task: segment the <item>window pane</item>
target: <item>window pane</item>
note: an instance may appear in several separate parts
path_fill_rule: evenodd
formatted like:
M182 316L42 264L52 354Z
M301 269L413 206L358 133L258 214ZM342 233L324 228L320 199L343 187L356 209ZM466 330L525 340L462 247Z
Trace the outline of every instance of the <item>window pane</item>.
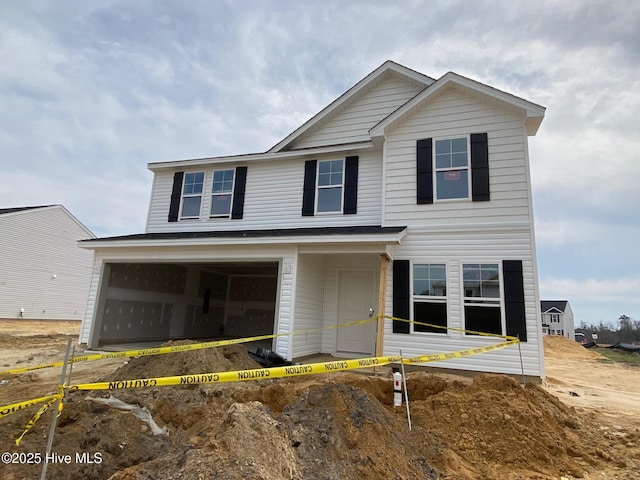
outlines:
M317 212L337 212L341 211L342 201L342 187L335 188L324 188L318 190L318 197Z
M201 197L197 196L195 197L185 197L183 200L182 217L199 217L200 213Z
M414 265L413 286L414 287L413 294L423 296L446 296L446 268L444 264L427 264L425 265Z
M451 158L450 154L446 154L442 155L438 154L436 156L436 169L452 168L451 162Z
M436 174L437 190L437 199L468 198L468 170L451 170L453 171L437 172Z
M185 174L185 178L184 182L183 193L184 195L197 194L201 194L203 190L204 172L198 172L196 173L189 173Z
M333 161L327 161L319 162L318 186L342 185L342 178L343 160L335 160Z
M481 271L482 297L487 298L500 298L499 283L499 273L497 264L481 264Z
M499 307L486 307L465 305L465 329L485 333L502 334L501 317L501 311Z
M457 138L451 140L451 152L453 153L457 153L462 152L466 153L467 149L467 139L465 138Z
M211 215L228 215L230 211L231 207L231 201L232 197L230 193L225 195L213 195L212 198L211 211Z
M447 154L451 153L451 141L449 140L437 140L436 143L436 155L443 154Z
M230 169L232 170L214 171L212 193L226 192L231 192L233 189L233 180L234 170Z
M414 321L426 323L443 327L447 327L447 308L446 303L418 302L414 302ZM447 333L446 328L437 328L424 325L414 324L414 331L419 332Z
M467 156L466 152L462 153L456 153L452 154L451 159L451 167L465 167L468 165L467 160Z

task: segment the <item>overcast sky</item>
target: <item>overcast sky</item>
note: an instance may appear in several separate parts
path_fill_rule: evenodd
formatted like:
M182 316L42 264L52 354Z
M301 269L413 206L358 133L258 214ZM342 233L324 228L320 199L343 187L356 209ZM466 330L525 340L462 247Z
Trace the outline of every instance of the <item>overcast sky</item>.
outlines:
M569 299L578 323L616 322L622 313L640 320L640 2L630 1L371 1L322 0L316 1L99 1L25 0L0 3L0 208L61 203L98 236L144 232L152 178L145 165L150 162L265 151L389 58L437 79L450 70L548 107L538 135L529 138L541 293L542 299Z

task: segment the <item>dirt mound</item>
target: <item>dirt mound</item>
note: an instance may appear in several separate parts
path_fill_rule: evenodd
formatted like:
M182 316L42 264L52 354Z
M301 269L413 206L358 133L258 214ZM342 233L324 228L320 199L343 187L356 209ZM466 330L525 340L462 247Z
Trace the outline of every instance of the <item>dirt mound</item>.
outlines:
M53 452L74 457L72 464L49 465L49 477L70 479L163 480L200 478L251 479L456 479L535 479L582 478L585 472L616 468L622 475L607 478L639 478L628 475L638 458L630 456L629 447L640 439L640 432L610 433L536 385L520 386L511 376L483 375L462 381L423 372L412 372L407 377L413 429L409 431L405 407L393 407L393 383L389 374L340 372L329 374L250 382L147 388L111 391L121 401L146 407L158 425L168 430L168 435L153 435L149 427L129 413L87 401L87 392L72 392L58 422ZM167 355L135 358L109 376L110 380L224 371L258 367L239 345ZM33 407L0 420L0 449L10 452L44 452L52 411L47 412L17 447L13 442L36 411ZM30 479L40 477L41 464L3 465L2 479ZM3 385L11 395L39 378L24 375L24 383L14 382ZM562 346L562 352L575 348L589 351L569 341L551 339ZM99 454L101 462L75 461L78 453L90 460ZM90 392L91 396L107 397L109 392Z
M555 335L546 335L543 337L544 347L544 353L545 357L583 359L603 359L604 357L596 351L585 348L581 344L563 336Z
M108 380L121 380L145 378L228 371L261 368L261 366L249 357L245 348L239 344L226 346L151 356L146 356L131 358L127 364L119 368ZM162 346L177 346L195 343L187 340L168 342Z

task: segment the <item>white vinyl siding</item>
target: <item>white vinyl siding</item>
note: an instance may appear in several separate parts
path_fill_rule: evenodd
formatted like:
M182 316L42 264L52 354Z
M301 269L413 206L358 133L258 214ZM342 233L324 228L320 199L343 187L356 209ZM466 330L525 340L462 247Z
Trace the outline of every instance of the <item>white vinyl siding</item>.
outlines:
M499 224L513 222L530 223L526 155L526 138L521 117L484 102L474 97L450 90L408 117L388 134L386 146L385 223L389 225L405 225L418 224L422 225ZM487 202L457 201L420 205L416 205L416 140L424 138L454 138L486 132L488 136L490 183L491 200Z
M296 298L293 330L296 331L313 330L303 335L296 335L293 339L292 357L296 358L319 353L323 336L323 332L319 330L319 322L323 314L323 300L325 268L325 257L321 255L300 255L297 262L296 285Z
M285 228L357 225L377 225L381 223L382 151L369 150L359 154L358 180L358 202L356 215L325 215L305 217L301 216L304 175L304 159L291 159L252 163L248 164L243 217L240 221L221 218L211 219L204 214L198 219L167 222L174 172L161 170L155 174L147 226L147 232L230 230ZM210 192L212 188L212 174L205 176L204 192ZM202 212L209 212L211 196L204 194ZM317 157L318 161L336 159L335 155ZM236 166L226 164L215 169L230 169Z
M362 93L350 103L328 118L321 124L312 129L300 138L293 144L291 149L297 149L362 141L369 141L369 130L375 125L422 90L424 86L403 79L398 76L392 74L386 76L381 82Z
M475 228L465 229L461 227L436 230L412 228L400 246L393 246L393 259L410 259L415 264L438 263L447 265L448 289L449 327L464 329L462 265L470 263L499 263L506 259L523 260L523 268L526 320L528 341L521 344L525 374L532 376L542 376L538 350L541 339L538 313L532 248L529 230L504 227L496 230ZM400 348L406 357L421 355L425 353L442 353L473 348L500 342L482 337L465 335L461 332L449 331L445 342L441 335L393 334L391 321L385 323L384 355L398 355ZM489 371L512 374L521 374L519 354L517 345L496 351L429 365L437 367L476 371ZM387 314L392 315L393 269L389 268L387 287Z
M24 308L23 318L55 320L81 320L85 314L92 264L93 252L78 248L77 241L95 237L60 205L1 214L0 217L0 318L19 318L20 309Z

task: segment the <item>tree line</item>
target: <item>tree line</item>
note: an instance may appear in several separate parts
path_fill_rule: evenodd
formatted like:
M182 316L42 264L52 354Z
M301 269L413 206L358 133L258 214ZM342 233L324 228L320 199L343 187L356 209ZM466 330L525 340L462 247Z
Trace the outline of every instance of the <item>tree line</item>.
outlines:
M576 333L584 333L586 342L592 341L592 334L597 334L597 340L594 341L599 344L614 344L619 343L640 344L640 320L636 320L626 315L621 315L616 322L603 322L602 320L596 325L587 323L582 321L576 331Z

